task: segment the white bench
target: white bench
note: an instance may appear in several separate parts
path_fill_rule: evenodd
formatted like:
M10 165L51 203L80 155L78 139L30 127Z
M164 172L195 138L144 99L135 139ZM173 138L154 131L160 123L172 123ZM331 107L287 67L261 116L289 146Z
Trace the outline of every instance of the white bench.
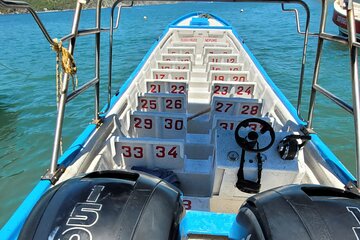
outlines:
M211 82L214 81L230 81L241 82L245 82L249 81L249 72L247 71L213 71L213 70L209 72L209 79Z
M187 105L187 99L185 94L176 94L156 93L145 93L145 94L138 96L138 100L137 109L138 111L151 112L165 112L182 113L186 113Z
M191 70L191 62L179 61L157 61L156 65L158 69L174 69Z
M181 46L177 46L175 47L168 47L167 49L167 53L170 54L190 54L194 55L195 53L195 47L187 47Z
M186 114L168 113L146 112L141 112L137 111L132 113L130 117L130 121L129 136L138 138L143 137L161 138L168 139L185 139L187 131L187 119Z
M240 56L237 54L208 54L205 58L204 60L204 64L207 64L212 62L217 63L239 63L240 61Z
M161 54L161 60L164 61L187 61L193 63L194 61L194 56L190 54Z
M164 79L183 80L189 80L190 76L190 74L189 70L170 69L151 69L151 78L154 79Z
M242 63L222 63L210 62L207 66L207 71L212 71L210 70L219 71L242 71L244 67L244 64Z
M261 117L262 115L263 102L259 99L232 98L216 97L215 95L212 100L211 108L211 112L213 116L218 114L227 115L237 116L238 115L249 115L255 117Z
M229 54L233 53L233 48L229 47L222 47L214 46L216 47L205 46L203 51L203 55L206 57L209 54Z
M143 166L149 168L159 168L175 170L176 169L183 169L185 156L184 151L184 141L182 140L155 139L139 138L133 138L115 137L114 142L115 153L114 160L117 165L122 169L130 169L134 166Z
M188 90L188 81L186 80L145 80L146 85L146 89L148 93L164 93L183 94L187 94Z
M254 94L256 86L256 82L235 82L231 81L227 82L217 81L213 81L210 89L211 97L215 96L232 97L253 98L254 98Z
M212 125L212 129L219 128L229 131L235 131L236 128L239 123L251 117L252 116L246 115L231 116L225 115L215 115L213 119ZM255 131L259 131L261 126L259 123L252 123L248 125ZM263 120L273 126L273 120L268 117L259 117L259 119Z

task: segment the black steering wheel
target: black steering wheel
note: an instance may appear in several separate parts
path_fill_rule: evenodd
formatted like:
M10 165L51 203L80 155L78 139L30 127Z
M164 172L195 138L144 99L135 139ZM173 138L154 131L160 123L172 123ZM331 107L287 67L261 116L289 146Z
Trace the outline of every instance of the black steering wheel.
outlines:
M237 125L235 132L235 139L238 145L243 149L247 151L254 152L262 152L268 150L273 144L275 140L275 134L274 130L271 125L267 122L261 119L257 118L248 118ZM240 136L239 133L240 128L245 128L250 127L250 123L257 123L263 126L261 128L259 132L259 133L253 130L249 132L247 136L245 138ZM267 132L268 130L271 138L269 144L264 147L260 148L258 148L258 141L257 141L259 137ZM257 145L257 148L254 147Z

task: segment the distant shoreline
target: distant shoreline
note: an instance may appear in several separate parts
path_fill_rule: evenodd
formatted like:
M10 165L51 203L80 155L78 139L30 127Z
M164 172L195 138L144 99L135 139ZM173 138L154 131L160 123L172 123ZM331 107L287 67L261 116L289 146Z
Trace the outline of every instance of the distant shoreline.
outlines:
M59 12L66 11L71 11L75 9L75 6L68 8L63 8L59 5L59 9L51 9L51 7L50 6L46 7L40 7L42 8L37 7L37 3L38 4L45 0L38 0L36 4L31 4L31 1L28 1L28 2L38 14L43 13ZM180 2L178 1L136 1L135 3L134 1L134 6L154 5L169 4L174 4ZM4 9L0 8L0 15L25 14L29 12L26 10L6 9ZM114 1L110 1L110 0L107 1L105 0L103 4L102 8L108 8L112 7ZM96 9L96 7L94 4L90 4L83 9L85 10L92 9Z

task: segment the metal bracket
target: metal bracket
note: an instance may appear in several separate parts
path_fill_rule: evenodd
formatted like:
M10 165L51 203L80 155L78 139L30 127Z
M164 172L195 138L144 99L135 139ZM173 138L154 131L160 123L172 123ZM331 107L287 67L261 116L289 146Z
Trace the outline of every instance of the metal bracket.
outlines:
M53 186L56 182L57 182L63 173L65 172L66 168L67 167L62 166L58 166L57 169L54 174L51 174L49 169L47 169L47 171L44 176L42 176L41 180L49 180Z
M350 192L355 194L360 195L359 189L357 188L357 184L352 181L349 181L345 186L345 190L349 191Z
M99 127L103 124L103 122L104 118L102 117L97 118L99 119L93 119L93 122L92 120L91 124L95 124L97 129Z
M307 126L302 125L300 129L300 130L303 134L307 136L311 134L316 134L316 132L311 128L305 127Z

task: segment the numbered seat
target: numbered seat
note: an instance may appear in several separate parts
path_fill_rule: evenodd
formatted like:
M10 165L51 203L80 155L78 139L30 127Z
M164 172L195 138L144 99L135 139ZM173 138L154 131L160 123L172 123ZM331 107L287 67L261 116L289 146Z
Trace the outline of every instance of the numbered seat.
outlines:
M245 82L249 82L249 72L247 71L217 71L211 70L209 73L208 81L212 82L215 81L226 81Z
M214 96L212 100L211 109L212 116L219 115L219 114L224 115L238 116L239 115L248 115L254 117L261 117L262 115L263 101L260 99L233 98L229 98L219 97Z
M211 99L213 96L226 97L233 97L250 98L254 98L255 91L257 82L237 82L231 81L227 82L217 81L213 81L211 87L210 91L211 95Z
M150 112L163 112L182 113L186 113L187 105L187 98L185 94L176 94L156 93L145 93L139 96L138 97L137 111Z
M168 47L167 49L167 53L170 54L190 54L194 55L195 53L195 47L183 46L178 46L174 47Z
M146 86L146 91L149 93L163 93L182 94L187 94L188 90L188 81L186 80L145 80Z
M253 116L245 115L232 116L226 115L215 115L213 119L212 126L212 130L216 129L217 128L222 129L228 131L235 131L236 128L239 123ZM262 117L259 117L260 119L265 121L269 123L272 127L273 125L274 119L272 119L266 116ZM260 130L261 126L261 125L257 123L252 123L254 124L250 124L251 129L255 131L256 131Z
M205 56L205 57L209 54L229 54L233 53L233 48L229 47L210 46L204 46L203 52L203 56Z
M249 118L251 118L254 116L244 115L233 116L229 115L224 115L218 114L213 117L211 124L211 142L213 143L215 139L215 133L220 130L223 131L229 131L234 132L239 123ZM255 131L259 131L261 129L261 125L257 123L251 123L249 124L251 128L251 129ZM264 117L257 117L267 122L272 126L274 125L274 121L273 119L266 116Z
M159 138L168 139L185 139L187 131L187 118L186 114L168 113L144 112L134 111L130 117L130 121L129 136L138 138L145 137Z
M204 64L215 63L240 63L240 55L238 54L209 54L205 57L204 58Z
M242 63L225 63L209 62L209 63L207 66L207 70L208 72L212 70L215 71L242 71L244 68L244 64Z
M156 64L157 68L160 69L171 69L186 70L190 70L191 72L191 63L190 61L184 62L186 61L157 61Z
M163 79L182 80L189 80L190 76L190 71L188 70L170 69L151 69L151 78L154 79Z
M130 169L134 166L141 166L153 169L154 168L159 168L172 170L183 169L185 156L184 151L184 141L182 140L157 139L141 138L134 138L114 137L114 152L115 150L114 159L115 163L122 169Z
M194 56L190 54L172 54L164 53L162 54L161 55L161 60L164 61L182 61L194 63Z

